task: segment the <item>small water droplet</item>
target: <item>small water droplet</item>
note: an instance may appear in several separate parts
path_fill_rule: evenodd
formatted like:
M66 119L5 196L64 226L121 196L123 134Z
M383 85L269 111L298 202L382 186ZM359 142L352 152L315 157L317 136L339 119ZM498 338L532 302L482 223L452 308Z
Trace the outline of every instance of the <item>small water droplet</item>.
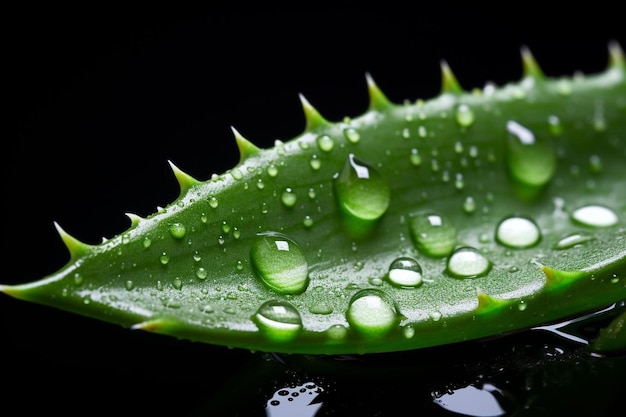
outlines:
M348 329L345 326L338 324L330 326L326 331L327 338L334 341L339 341L344 340L348 333Z
M463 211L468 214L474 213L476 209L476 204L474 198L471 196L467 196L464 201L463 204Z
M417 149L416 148L412 148L409 156L411 165L416 166L422 165L421 164L421 157Z
M243 178L243 174L239 168L234 168L230 173L235 180L239 180Z
M507 142L507 162L509 171L515 181L522 184L533 187L540 187L549 182L552 178L556 169L556 153L552 146L543 138L536 138L534 133L529 129L514 121L510 120L506 125L509 136Z
M276 232L259 233L257 239L251 247L251 259L253 268L261 280L270 288L280 294L300 294L305 290L309 282L308 269L308 263L300 247L296 242L284 235Z
M316 138L319 149L324 152L329 152L333 149L334 145L334 142L332 138L328 135L322 135Z
M321 161L318 156L319 155L313 154L311 157L310 161L310 165L313 170L319 170L321 167Z
M77 273L74 274L74 284L78 286L79 286L82 284L83 280L83 278L81 274L77 272Z
M347 320L351 327L365 335L375 337L384 335L392 329L398 322L400 317L396 304L387 294L380 290L376 289L365 289L359 291L351 298L346 315Z
M554 246L555 249L559 250L572 248L572 247L583 244L593 239L591 235L584 233L573 233L564 237L557 242Z
M199 279L203 280L207 278L208 274L208 271L204 268L203 267L199 267L196 271L196 275Z
M177 239L181 239L185 236L186 232L186 228L185 227L182 223L176 222L171 225L170 224L169 231L171 236Z
M312 227L314 223L313 219L308 215L306 215L303 220L303 225L308 228Z
M563 128L560 120L558 116L554 115L550 115L548 119L549 130L552 135L555 136L560 136L562 133Z
M149 237L145 237L143 240L143 247L145 248L149 248L151 246L152 242L152 241Z
M180 290L182 287L182 280L178 277L177 277L173 280L172 285L175 289Z
M378 170L367 163L360 160L352 154L349 154L343 169L336 177L335 188L340 206L348 214L362 220L375 220L382 216L386 211L389 205L390 199L390 190L388 185Z
M425 126L422 125L418 127L418 135L420 138L424 138L426 137L428 133L425 127Z
M587 205L574 210L571 215L572 220L577 223L586 226L602 228L603 227L609 227L618 223L618 218L616 213L610 209L606 207L598 205Z
M395 286L403 288L414 288L420 286L422 283L422 269L419 263L415 259L408 257L401 257L394 260L390 265L387 277L390 283Z
M131 280L126 280L124 284L126 290L131 291L133 288L134 290L134 282Z
M281 200L283 204L287 207L292 207L296 204L297 198L296 194L295 194L291 188L286 188L283 192L281 196Z
M474 278L486 275L490 270L492 266L490 262L478 249L471 247L462 247L455 249L448 259L447 264L447 272L452 276L458 278Z
M589 164L590 166L590 171L595 174L597 174L601 172L602 168L602 162L600 156L595 154L590 156Z
M531 247L537 244L541 238L541 233L537 224L530 218L522 216L510 216L500 221L496 229L496 241L505 246L518 249Z
M267 169L267 172L270 177L276 177L278 174L278 169L275 164L270 164Z
M442 257L450 254L456 244L456 230L449 219L438 213L430 211L413 213L409 218L409 227L415 245L418 250L426 255L433 257Z
M472 110L468 105L463 103L459 105L456 109L455 116L456 121L460 127L468 127L472 125L475 119L474 114Z
M348 128L344 129L344 134L347 140L352 143L358 143L360 140L360 136L359 132L355 129L350 127L351 128Z
M297 309L289 302L282 300L270 300L261 305L252 318L259 329L268 339L278 342L286 342L294 339L298 334L302 328L302 322L301 317Z
M218 206L218 199L214 196L210 196L208 199L209 205L213 208L217 208Z
M162 265L166 265L169 261L169 257L166 252L163 252L160 256L159 260Z

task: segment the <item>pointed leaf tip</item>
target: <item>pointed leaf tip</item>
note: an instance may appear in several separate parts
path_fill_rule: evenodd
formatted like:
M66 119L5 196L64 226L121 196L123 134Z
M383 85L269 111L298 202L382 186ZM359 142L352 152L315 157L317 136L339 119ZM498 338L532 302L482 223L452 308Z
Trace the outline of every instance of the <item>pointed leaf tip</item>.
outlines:
M302 93L299 93L299 98L301 102L305 117L305 131L309 131L322 126L328 125L330 124L310 103L304 96Z
M68 233L55 221L54 225L59 235L66 246L70 254L71 259L75 259L85 254L90 251L91 245L85 243L80 241L72 236Z
M609 54L609 67L614 68L622 68L622 69L626 68L626 59L622 47L617 40L610 41L608 46Z
M449 65L446 60L441 60L440 64L442 75L442 85L441 90L442 94L449 93L455 94L459 94L463 92L462 88L456 77L452 71Z
M391 106L391 103L386 96L380 89L375 82L373 78L369 72L365 73L370 102L369 107L370 110L383 110Z
M242 135L240 133L237 129L231 126L231 130L234 136L240 154L239 163L241 163L249 157L259 152L261 149L248 140Z
M142 219L141 217L135 214L126 212L125 215L130 219L131 223L131 227L133 227L137 226ZM107 239L103 238L103 242Z
M523 76L538 79L544 79L545 76L542 70L536 61L532 53L527 45L523 45L520 49L522 59L523 69Z
M178 182L180 187L181 195L187 191L190 188L195 185L200 184L200 182L188 174L179 169L171 160L167 160Z

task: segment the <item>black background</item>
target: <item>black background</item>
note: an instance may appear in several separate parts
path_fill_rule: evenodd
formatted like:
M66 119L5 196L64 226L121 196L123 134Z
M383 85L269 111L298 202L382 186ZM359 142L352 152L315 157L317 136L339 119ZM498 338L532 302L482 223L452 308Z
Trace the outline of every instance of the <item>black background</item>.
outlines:
M465 89L480 88L489 80L499 85L521 78L520 46L527 45L548 76L601 72L606 66L608 41L616 40L626 47L626 33L618 12L597 6L592 10L563 10L553 13L528 5L465 7L443 3L439 7L396 10L323 9L313 12L252 11L242 8L205 10L103 8L86 10L78 8L18 10L6 13L2 52L4 119L2 150L3 218L2 283L24 283L54 272L68 260L68 254L53 226L54 220L77 239L93 244L124 231L129 225L125 212L147 215L178 197L178 187L167 160L202 181L233 166L239 159L230 126L261 147L271 146L276 139L287 140L303 131L304 119L298 94L302 94L330 121L359 116L368 106L365 77L367 71L393 102L434 97L440 90L440 60L446 60ZM91 415L92 409L105 414L185 415L224 387L225 375L239 373L250 359L250 352L197 344L124 329L17 300L0 296L0 377L5 384L0 393L0 415L34 415L42 412Z

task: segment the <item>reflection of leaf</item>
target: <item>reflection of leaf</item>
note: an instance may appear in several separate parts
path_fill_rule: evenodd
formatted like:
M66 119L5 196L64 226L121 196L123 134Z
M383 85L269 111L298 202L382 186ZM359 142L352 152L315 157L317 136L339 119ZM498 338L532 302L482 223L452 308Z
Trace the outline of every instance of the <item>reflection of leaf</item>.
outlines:
M524 77L517 83L465 93L446 64L442 67L442 93L431 100L399 105L390 102L368 76L370 107L362 116L331 123L302 98L307 124L302 135L268 149L260 149L234 130L241 157L237 166L206 181L198 181L171 165L181 187L180 198L146 219L130 214L131 228L99 244L86 244L57 228L71 255L67 265L38 282L0 287L7 295L125 326L218 345L287 353L365 353L415 349L502 334L607 306L625 298L626 238L622 222L626 215L624 202L626 85L624 57L617 44L611 44L609 67L600 74L569 78L545 78L528 51L523 49Z

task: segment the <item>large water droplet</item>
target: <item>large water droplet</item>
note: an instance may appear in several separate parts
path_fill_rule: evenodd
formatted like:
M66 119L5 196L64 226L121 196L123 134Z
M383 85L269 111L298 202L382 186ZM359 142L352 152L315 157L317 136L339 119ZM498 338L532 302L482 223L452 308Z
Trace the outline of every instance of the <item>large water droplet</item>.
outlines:
M362 220L375 220L382 216L386 211L389 205L390 199L390 190L388 185L377 169L371 166L367 163L356 158L353 154L349 154L343 169L336 177L335 186L338 201L342 209L348 214Z
M618 218L616 213L610 209L606 207L598 205L587 205L574 210L571 215L573 221L582 225L599 228L612 226L618 223Z
M283 204L287 207L292 207L296 204L297 200L297 196L296 195L291 188L286 188L283 192L281 196L281 200Z
M521 184L533 187L541 187L550 181L554 174L556 167L556 153L553 147L543 138L536 138L534 132L522 125L512 120L507 122L506 126L509 136L507 142L507 161L509 170L514 180Z
M415 259L408 257L401 257L394 260L389 267L388 276L388 280L392 285L405 288L413 288L419 286L422 282L422 269L419 263Z
M350 301L346 316L348 323L356 330L363 334L370 336L380 336L386 333L394 327L399 321L400 316L395 302L385 292L375 289L364 289L356 293Z
M271 289L281 294L299 294L305 290L309 281L307 261L299 245L293 240L282 234L273 232L260 233L251 248L251 260L253 268L261 280Z
M460 247L455 250L448 259L447 266L447 272L452 276L458 278L474 278L486 275L490 270L492 265L489 260L482 255L478 249L471 247Z
M541 240L541 233L539 227L532 219L521 216L509 216L501 221L496 228L496 240L503 245L512 248L527 248L535 245Z
M169 230L171 236L177 239L181 239L185 236L186 232L186 229L184 225L178 222L177 222L170 225Z
M438 213L430 211L414 213L409 218L409 227L415 245L418 250L426 255L434 257L440 257L447 256L454 248L456 244L456 230L449 219Z
M286 301L282 300L271 300L262 304L252 318L263 334L269 339L279 342L285 342L294 339L298 334L302 328L302 322L301 317L298 311L293 305Z
M320 135L316 140L319 149L325 152L329 152L333 149L334 145L334 141L333 140L330 136L326 135Z

